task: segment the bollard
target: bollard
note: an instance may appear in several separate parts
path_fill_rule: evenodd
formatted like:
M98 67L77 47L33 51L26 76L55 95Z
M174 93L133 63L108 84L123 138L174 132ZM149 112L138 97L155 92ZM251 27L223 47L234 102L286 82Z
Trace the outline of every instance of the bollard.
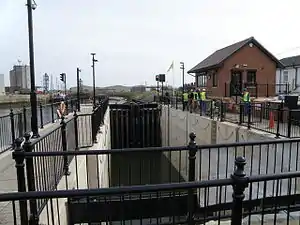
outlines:
M35 179L34 166L34 162L33 157L28 157L26 160L26 173L27 179L28 191L36 191L35 188ZM37 211L37 201L36 199L32 199L29 201L30 211L30 217L29 219L30 223L28 224L37 225L39 224L39 219ZM26 152L33 152L33 147L31 144L30 137L30 133L25 133L24 138L25 138L24 147L23 145L25 153Z
M190 139L190 141L188 145L189 153L189 166L188 177L188 181L191 182L195 181L195 169L196 165L195 164L196 160L197 146L195 141L196 135L195 133L190 133L189 137ZM195 206L194 197L194 193L195 189L189 189L188 192L188 224L190 225L194 225L195 223L194 218Z
M41 101L40 104L40 127L41 129L44 128L43 125L43 107Z
M236 224L234 225L242 224L243 203L243 200L245 197L244 193L245 189L248 185L248 179L245 174L244 169L246 162L244 157L237 157L235 161L235 168L234 172L231 176L231 177L233 181L233 195L232 193L233 200L232 209L231 224Z
M24 150L21 145L23 140L23 138L19 138L15 140L15 144L14 145L16 146L12 155L13 159L15 160L15 164L17 177L17 182L18 192L26 192L25 170L24 168L25 166L24 160L25 160ZM27 201L25 200L20 200L19 203L19 207L20 215L21 225L27 225L28 223L28 216Z
M11 128L12 146L14 149L15 145L15 142L14 142L16 138L15 130L15 126L14 117L13 109L11 107L10 112L9 116L10 114Z
M62 116L61 121L61 127L62 143L63 151L67 152L67 145L66 128L66 124L64 116ZM63 155L64 163L64 175L68 176L69 174L70 176L69 166L68 157L66 154L64 157Z

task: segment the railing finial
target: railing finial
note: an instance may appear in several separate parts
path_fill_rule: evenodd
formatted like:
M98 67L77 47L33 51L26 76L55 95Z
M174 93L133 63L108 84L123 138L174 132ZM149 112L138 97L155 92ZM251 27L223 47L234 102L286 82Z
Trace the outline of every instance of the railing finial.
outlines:
M28 132L27 132L24 134L25 142L28 142L31 136L32 135Z
M193 132L192 131L189 135L190 139L190 143L193 142L194 143L195 142L196 134Z

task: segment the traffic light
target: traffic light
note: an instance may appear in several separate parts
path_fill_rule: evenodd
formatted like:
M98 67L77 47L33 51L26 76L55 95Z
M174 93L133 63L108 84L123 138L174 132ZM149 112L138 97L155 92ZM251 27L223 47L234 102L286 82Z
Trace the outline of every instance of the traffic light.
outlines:
M64 82L67 80L65 79L66 77L65 78L66 74L64 73L63 73L61 74L60 75L60 79L63 83Z
M155 78L157 82L165 82L165 74L158 74L160 75L156 75L156 76Z
M156 81L159 82L159 75L156 75Z

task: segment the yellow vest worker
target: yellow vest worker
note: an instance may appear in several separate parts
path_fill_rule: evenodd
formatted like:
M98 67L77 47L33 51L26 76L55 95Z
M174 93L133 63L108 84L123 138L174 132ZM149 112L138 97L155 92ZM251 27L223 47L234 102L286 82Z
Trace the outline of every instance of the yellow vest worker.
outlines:
M183 93L183 100L184 102L188 102L188 93Z
M203 90L200 94L200 98L202 101L206 100L206 92L204 91Z
M250 96L248 91L245 91L243 97L243 102L250 102Z

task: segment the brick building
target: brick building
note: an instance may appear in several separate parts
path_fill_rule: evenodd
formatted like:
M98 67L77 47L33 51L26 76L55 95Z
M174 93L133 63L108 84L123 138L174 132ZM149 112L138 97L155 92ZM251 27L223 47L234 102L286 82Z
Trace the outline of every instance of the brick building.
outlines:
M239 95L241 95L243 87L247 87L252 96L262 97L263 96L274 96L276 87L276 72L277 68L282 68L283 64L261 45L253 36L249 38L226 47L218 50L212 54L188 71L188 73L194 73L196 78L195 82L198 87L205 87L210 95L217 97L229 97Z

